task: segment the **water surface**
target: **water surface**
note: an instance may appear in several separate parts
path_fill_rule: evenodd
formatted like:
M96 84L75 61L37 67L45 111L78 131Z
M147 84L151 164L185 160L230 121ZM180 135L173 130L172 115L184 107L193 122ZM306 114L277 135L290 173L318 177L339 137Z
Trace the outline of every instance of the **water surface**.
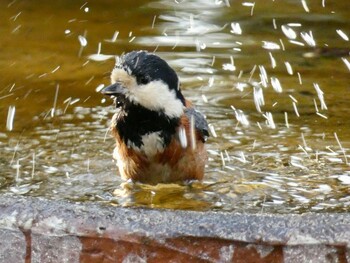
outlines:
M350 12L345 2L323 1L163 1L106 1L92 2L80 1L32 2L15 0L1 2L0 78L0 182L1 192L78 201L96 201L108 204L203 210L209 209L248 212L297 213L309 211L318 212L349 212L350 156L350 119L348 115L350 60L349 56ZM183 84L184 93L206 116L212 128L208 143L209 159L205 180L188 185L162 185L155 187L125 184L119 177L111 155L114 143L108 132L108 123L114 111L111 101L96 92L109 82L109 72L113 68L115 55L138 49L154 51L176 69Z

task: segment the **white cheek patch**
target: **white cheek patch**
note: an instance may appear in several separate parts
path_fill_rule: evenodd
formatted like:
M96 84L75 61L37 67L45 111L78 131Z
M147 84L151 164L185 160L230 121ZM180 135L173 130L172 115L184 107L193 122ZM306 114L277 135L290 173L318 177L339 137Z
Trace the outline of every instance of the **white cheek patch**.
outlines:
M181 100L177 98L174 90L170 90L167 84L160 80L156 80L158 81L153 81L145 85L142 85L136 88L131 88L132 97L134 100L136 102L148 109L156 111L164 111L165 114L170 117L179 117L183 114L184 110L184 106L181 101Z
M132 76L129 75L124 69L114 68L111 74L111 83L113 84L117 82L122 83L124 87L129 88L129 89L137 86L137 84L136 79Z
M133 102L141 105L146 108L150 110L157 111L163 111L168 116L172 118L179 117L183 114L184 110L184 106L179 98L178 99L174 90L170 90L167 84L160 80L153 81L145 85L138 85L136 79L128 74L124 69L114 68L111 74L111 80L112 84L117 82L122 84L129 91L126 95L129 100Z

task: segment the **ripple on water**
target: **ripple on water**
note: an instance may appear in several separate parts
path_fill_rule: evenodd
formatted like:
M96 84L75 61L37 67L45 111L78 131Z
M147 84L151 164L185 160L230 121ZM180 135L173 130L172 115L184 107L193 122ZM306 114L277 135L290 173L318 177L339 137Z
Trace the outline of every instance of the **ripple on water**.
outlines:
M103 12L111 22L103 24L97 6L89 11L85 20L69 20L70 29L59 33L65 37L67 48L71 37L78 48L73 56L62 53L65 65L46 65L44 60L45 50L40 49L40 56L32 59L51 69L49 73L28 72L17 64L15 69L25 71L25 87L8 82L0 92L0 113L6 117L7 131L0 131L0 192L79 201L95 201L115 205L200 210L219 210L245 212L300 213L308 211L321 212L350 212L349 188L350 180L349 158L348 111L348 76L349 66L346 23L341 14L340 2L330 7L306 6L304 1L262 1L258 3L196 0L192 1L154 1L140 8L136 0L127 2L133 7L128 22L138 21L133 33L129 27L118 28L114 13L110 14L104 6ZM204 181L178 185L161 185L153 186L122 182L112 159L114 142L108 134L108 123L115 109L107 101L90 92L98 92L104 85L104 63L127 49L148 49L166 59L179 74L185 95L207 116L211 135L207 145L209 158ZM26 108L29 100L45 102L45 110L28 122L23 122L23 132L15 129L30 108ZM88 57L92 62L85 62L91 43L98 43L98 53ZM76 21L88 29L80 33L74 27ZM144 13L152 16L146 19L148 24L139 25ZM48 99L51 90L40 91L40 85L51 88L54 96ZM106 28L104 36L97 34L95 27ZM19 27L15 37L22 36ZM69 71L59 76L66 66ZM70 69L67 60L76 66ZM17 61L11 57L10 65Z

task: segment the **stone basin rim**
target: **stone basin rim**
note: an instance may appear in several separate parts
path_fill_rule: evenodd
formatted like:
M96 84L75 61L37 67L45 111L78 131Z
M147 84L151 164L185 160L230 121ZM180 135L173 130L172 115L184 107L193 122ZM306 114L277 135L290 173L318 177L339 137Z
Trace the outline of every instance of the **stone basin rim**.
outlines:
M35 233L40 235L59 236L96 237L117 240L134 241L141 236L151 239L164 240L169 238L180 237L213 238L217 239L271 245L315 245L319 244L350 247L350 213L316 213L294 214L248 214L231 212L211 211L200 212L196 211L141 208L132 208L112 206L89 202L77 203L64 200L51 200L35 197L28 197L4 194L0 196L0 229Z

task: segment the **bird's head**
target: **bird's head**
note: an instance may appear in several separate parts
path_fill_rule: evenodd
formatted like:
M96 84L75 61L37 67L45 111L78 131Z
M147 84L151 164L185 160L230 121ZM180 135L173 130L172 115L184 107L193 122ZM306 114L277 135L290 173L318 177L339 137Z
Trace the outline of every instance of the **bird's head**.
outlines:
M173 69L162 59L154 54L143 51L134 51L124 55L117 59L116 65L111 74L111 85L104 88L101 92L106 95L114 96L116 101L116 107L120 107L126 111L130 105L139 105L149 110L154 111L161 112L170 118L179 118L183 113L185 105L185 100L180 89L180 83L177 75Z

